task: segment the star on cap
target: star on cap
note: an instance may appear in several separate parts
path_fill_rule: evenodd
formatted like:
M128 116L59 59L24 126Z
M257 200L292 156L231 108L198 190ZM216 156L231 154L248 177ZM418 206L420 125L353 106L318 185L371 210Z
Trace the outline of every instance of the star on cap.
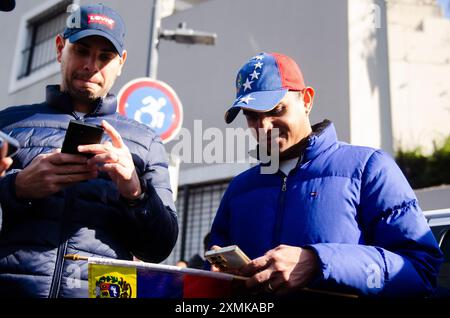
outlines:
M261 60L265 57L262 55L257 55L253 57L249 60L256 60L254 59L258 60Z
M251 94L247 95L247 96L240 99L239 102L244 102L242 103L248 104L251 100L255 100L255 98L253 98L252 99Z
M257 68L262 68L263 63L259 62L257 62L254 66L256 71Z
M244 91L244 92L248 89L252 90L251 89L251 85L253 82L254 81L249 81L249 79L247 78L245 83L243 83Z
M259 79L258 76L262 73L257 73L256 70L257 69L255 69L252 74L248 75L251 76L251 80L256 79L254 78Z

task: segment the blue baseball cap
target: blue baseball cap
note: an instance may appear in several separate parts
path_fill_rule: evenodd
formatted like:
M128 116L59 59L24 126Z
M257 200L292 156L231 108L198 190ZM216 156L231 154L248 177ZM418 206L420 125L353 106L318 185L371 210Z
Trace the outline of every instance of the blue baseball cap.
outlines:
M231 108L229 108L225 115L225 120L228 124L232 122L238 114L241 109L246 109L258 112L266 112L272 110L284 97L288 91L301 91L306 87L304 81L302 73L296 62L291 58L285 55L278 53L268 53L262 52L249 60L240 70L237 75L236 82L236 99Z
M86 37L95 35L104 37L111 42L120 56L122 56L124 48L125 25L119 14L113 10L101 4L97 4L95 5L88 5L82 6L72 13L68 20L67 25L63 33L64 38L68 39L72 43Z

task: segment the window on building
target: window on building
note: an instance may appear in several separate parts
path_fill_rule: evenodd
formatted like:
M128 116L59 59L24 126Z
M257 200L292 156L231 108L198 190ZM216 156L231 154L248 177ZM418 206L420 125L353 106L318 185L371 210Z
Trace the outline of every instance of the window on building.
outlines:
M25 45L21 52L22 59L21 63L21 67L17 77L19 79L29 76L52 63L54 63L56 58L55 43L55 38L57 34L62 33L65 27L66 21L68 15L67 8L73 1L65 0L57 3L43 12L33 17L27 21L27 33Z
M229 184L229 180L217 182L197 185L189 185L179 188L176 204L179 227L179 235L176 245L171 254L164 263L173 265L180 259L188 259L197 253L203 254L203 240L205 235L210 231L212 223L223 195Z

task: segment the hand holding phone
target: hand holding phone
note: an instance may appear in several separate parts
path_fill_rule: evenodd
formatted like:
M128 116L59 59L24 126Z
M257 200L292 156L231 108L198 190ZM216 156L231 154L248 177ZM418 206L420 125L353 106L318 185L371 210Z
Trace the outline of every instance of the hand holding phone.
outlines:
M86 153L82 153L77 150L79 145L99 144L102 138L104 129L100 126L95 125L86 123L81 121L71 120L68 127L63 144L61 151L63 153L76 154L80 154L90 158L94 156L94 154Z
M217 267L221 270L227 270L238 269L249 263L251 261L240 248L236 245L232 245L214 250L210 250L205 253L205 258L213 265Z
M8 168L11 166L12 162L11 156L15 155L19 148L19 143L13 138L0 131L0 176L3 176Z
M20 146L17 140L4 133L0 131L0 159L1 159L14 156L17 152L19 150Z

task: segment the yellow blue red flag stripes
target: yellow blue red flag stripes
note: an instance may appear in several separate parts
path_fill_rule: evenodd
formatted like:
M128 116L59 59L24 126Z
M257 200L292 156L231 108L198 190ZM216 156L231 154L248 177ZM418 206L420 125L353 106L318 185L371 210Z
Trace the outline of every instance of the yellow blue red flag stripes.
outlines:
M89 298L206 298L227 297L231 296L234 283L245 280L243 277L227 274L187 268L182 268L174 266L149 263L98 258L88 258L89 284Z
M136 284L137 286L136 268L111 265L93 264L89 263L88 267L89 275L89 298L136 298Z

